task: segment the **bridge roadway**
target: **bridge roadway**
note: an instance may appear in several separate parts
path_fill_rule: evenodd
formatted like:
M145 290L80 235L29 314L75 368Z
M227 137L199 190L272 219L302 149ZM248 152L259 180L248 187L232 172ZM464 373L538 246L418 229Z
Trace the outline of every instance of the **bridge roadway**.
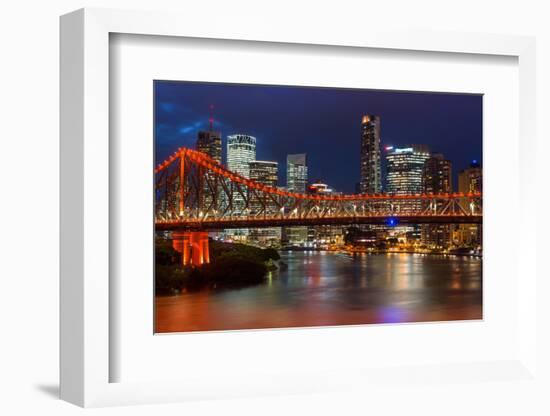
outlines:
M390 225L451 224L482 224L482 215L408 215L392 216L384 215L382 216L353 216L331 217L301 218L235 218L189 219L181 220L177 219L169 221L161 220L155 221L155 230L160 231L213 231L226 229L247 228L282 227L301 226L338 225L345 226L359 224L382 225L389 225L390 219L395 221Z

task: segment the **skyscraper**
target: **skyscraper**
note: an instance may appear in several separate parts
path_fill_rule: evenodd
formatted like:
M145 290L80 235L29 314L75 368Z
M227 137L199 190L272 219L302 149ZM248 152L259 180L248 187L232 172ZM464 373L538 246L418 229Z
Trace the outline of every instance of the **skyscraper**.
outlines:
M211 158L217 162L221 164L222 162L222 149L221 132L217 131L214 131L213 127L214 123L213 113L212 113L214 106L211 103L210 107L209 130L205 131L199 131L196 144L196 150L206 154Z
M227 148L227 168L231 171L239 174L247 178L250 176L250 163L256 159L256 138L252 136L243 134L228 135ZM245 202L239 192L235 190L232 195L233 205L235 213L243 213ZM246 240L248 233L248 229L237 229L225 232L225 234L236 240Z
M250 168L249 166L250 162L256 159L256 138L252 136L243 134L228 135L227 148L227 168L232 171L241 175L247 178L249 177Z
M210 126L210 130L206 131L199 131L197 136L196 149L197 150L207 155L219 164L222 162L221 132L212 130L212 120ZM212 197L208 190L209 185L205 182L204 187L204 192L202 197L201 205L204 207L211 207ZM210 175L207 171L206 175Z
M305 193L307 184L308 176L307 158L306 154L289 154L287 157L287 185L286 189L291 192ZM283 239L285 243L292 245L305 245L307 241L308 229L307 227L285 227L283 230Z
M423 189L422 175L425 162L430 156L429 148L425 145L412 145L402 148L387 147L386 161L387 171L386 180L387 192L396 195L407 195L421 193Z
M458 176L458 182L459 192L468 193L482 193L482 170L477 160L473 160L468 168L461 171Z
M422 191L425 193L451 193L453 188L452 185L452 163L450 160L446 160L442 154L438 153L435 153L427 159L424 165L422 178L423 182Z
M308 232L308 242L312 243L313 247L320 248L327 248L331 245L343 243L343 227L340 225L317 225L309 227ZM320 181L316 181L307 187L307 193L322 196L331 196L342 195L326 184Z
M249 163L250 174L249 178L258 183L276 188L278 181L278 163L274 161L261 161L255 160ZM249 230L249 241L262 247L273 246L279 246L281 238L281 227L271 227L269 228L254 228ZM251 215L268 216L272 215L278 211L275 202L268 199L265 203L265 208L258 202L253 203L251 207Z
M361 130L360 188L361 193L368 193L370 194L382 192L381 165L380 140L380 117L373 115L367 114L362 117Z
M428 158L424 165L422 173L422 193L452 193L452 164L450 160L446 160L442 154L437 153ZM448 248L451 243L451 225L447 224L443 225L424 224L421 228L421 238L423 243L431 247ZM440 206L436 208L441 210L443 202L439 202ZM429 202L425 202L427 205Z
M199 131L196 144L196 150L206 154L211 158L217 162L221 164L222 160L222 151L221 136L221 132L217 131L207 130L209 131Z
M458 191L462 193L482 193L482 169L477 160L473 160L469 167L459 172L458 179ZM455 234L457 244L463 246L480 246L482 243L482 226L473 224L467 225L460 225ZM464 206L465 211L469 209L469 206Z
M305 153L303 154L291 154L287 155L287 190L293 192L305 193L307 184L308 176L307 157Z
M396 195L411 195L423 193L422 180L423 169L425 161L431 156L427 145L411 145L403 148L386 147L386 164L387 171L386 178L386 189L388 193ZM393 210L396 214L405 213L422 209L422 200L406 200L391 203ZM394 231L394 233L405 235L407 240L412 239L414 242L420 238L420 226L409 226L397 227Z
M277 187L278 177L278 162L274 161L264 161L254 160L249 163L249 168L250 174L249 178L259 183L273 187Z
M196 144L196 150L205 154L221 165L222 162L222 148L221 131L214 131L213 127L214 121L212 113L213 105L211 105L210 108L209 129L198 132ZM209 191L209 185L204 182L204 191L200 197L201 199L200 204L203 208L207 209L212 206L213 199ZM204 173L207 177L212 174L208 173Z

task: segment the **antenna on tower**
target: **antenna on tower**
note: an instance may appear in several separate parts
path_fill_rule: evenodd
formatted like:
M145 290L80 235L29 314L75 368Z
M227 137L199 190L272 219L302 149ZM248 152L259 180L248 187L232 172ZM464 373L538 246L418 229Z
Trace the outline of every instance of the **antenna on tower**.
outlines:
M211 104L209 106L210 113L209 120L209 127L210 131L213 131L213 125L214 121L213 112L214 106L215 105Z

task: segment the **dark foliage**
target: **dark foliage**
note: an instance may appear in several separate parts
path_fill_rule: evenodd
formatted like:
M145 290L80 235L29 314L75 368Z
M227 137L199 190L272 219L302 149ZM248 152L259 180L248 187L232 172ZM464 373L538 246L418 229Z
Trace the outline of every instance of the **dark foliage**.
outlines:
M220 258L216 261L203 267L200 271L204 279L210 286L221 287L236 287L257 284L264 281L267 272L267 268L263 263L245 258L239 258L234 255L228 255Z
M277 268L272 262L280 259L279 253L273 249L263 249L242 244L218 242L213 240L209 241L211 263L200 267L181 267L181 255L173 249L171 241L164 239L157 239L155 246L155 286L157 294L169 294L183 290L190 291L199 290L208 287L213 288L236 287L258 284L265 280L268 270L273 270Z

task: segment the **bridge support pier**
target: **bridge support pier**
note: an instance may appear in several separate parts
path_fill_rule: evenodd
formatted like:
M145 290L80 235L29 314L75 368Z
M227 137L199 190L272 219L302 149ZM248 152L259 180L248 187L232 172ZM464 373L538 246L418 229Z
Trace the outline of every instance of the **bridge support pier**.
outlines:
M210 262L209 251L208 232L179 232L175 231L173 234L173 248L178 252L182 254L182 265L200 266Z

